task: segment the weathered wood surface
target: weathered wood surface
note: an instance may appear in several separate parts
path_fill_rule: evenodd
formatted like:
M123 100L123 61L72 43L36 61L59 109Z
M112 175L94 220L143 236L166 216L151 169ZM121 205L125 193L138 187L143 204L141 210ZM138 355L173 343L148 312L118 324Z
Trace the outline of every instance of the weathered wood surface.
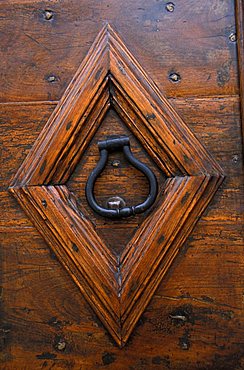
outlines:
M1 30L1 77L0 108L2 145L0 190L1 208L0 290L1 308L0 337L0 367L7 370L18 369L86 369L109 368L113 369L238 370L244 368L243 351L244 342L243 301L243 184L240 113L236 42L231 36L238 26L239 35L243 26L237 13L235 25L235 2L231 0L198 2L191 0L176 1L173 13L165 9L166 1L127 0L122 2L117 0L67 1L3 0L0 5ZM124 349L118 349L68 274L45 243L8 190L9 185L81 62L86 55L95 37L105 22L110 22L120 34L128 47L158 86L167 96L191 129L224 170L226 179L185 244L169 272L161 283ZM143 216L125 223L103 222L86 208L87 214L106 243L116 234L117 242L110 242L110 249L118 253L143 220ZM67 185L77 196L79 205L84 203L84 169L88 174L97 160L96 137ZM125 190L132 200L134 184L138 182L135 199L142 199L147 192L147 185L143 178L131 169L129 173L136 180ZM122 133L128 132L116 114L112 112L106 116L99 135L115 128ZM152 166L151 160L134 138L133 149L139 158ZM97 189L103 200L108 189L106 172L99 181ZM179 73L181 80L175 83L169 80L170 73ZM120 172L121 184L126 184L126 174L123 167ZM50 20L44 18L49 16L46 10L51 11ZM237 0L240 9L244 1Z
M244 1L242 0L236 0L236 18L237 40L238 60L239 80L240 96L241 100L241 104L242 124L242 130L243 146L244 144Z
M88 53L24 162L18 170L9 189L78 286L111 335L120 347L124 346L140 317L191 231L213 197L224 179L223 171L195 137L184 122L130 52L117 33L109 24L104 26L97 36ZM108 248L96 231L91 221L77 203L75 197L65 184L84 154L106 113L110 108L114 108L125 122L134 135L141 143L167 179L159 189L157 199L149 212L145 212L144 220L127 245L120 245L124 249L118 256ZM89 173L83 171L86 184ZM109 135L117 133L111 126ZM127 207L132 206L136 202L129 203L126 197ZM89 205L83 202L83 210ZM99 138L107 139L102 134ZM108 184L113 179L108 178Z
M227 178L199 222L173 267L157 291L127 345L122 351L116 347L68 275L58 262L7 190L12 177L22 162L55 105L47 104L0 104L1 114L4 118L3 142L7 152L3 159L4 174L1 186L1 199L4 199L2 215L3 227L2 239L3 287L2 293L3 301L4 320L1 328L3 349L2 356L4 369L28 369L54 366L61 369L98 368L106 365L118 369L130 368L208 369L238 369L242 367L241 362L243 346L241 265L243 252L241 200L241 151L239 105L239 97L225 98L213 98L172 99L172 103L207 149L211 152L227 174ZM78 168L74 179L70 184L77 192L82 174ZM18 150L13 140L13 136L18 138ZM220 141L226 144L220 148ZM111 126L115 119L112 115Z
M129 49L164 93L168 96L221 95L238 93L236 42L230 41L229 37L235 30L235 5L233 0L207 0L201 3L194 0L178 1L172 13L165 9L166 1L128 0L124 1L112 0L89 0L39 1L1 1L0 9L1 25L1 73L2 79L0 101L58 100L88 51L94 39L105 22L110 22L123 37ZM181 82L172 83L169 79L170 73L179 73ZM45 17L45 10L52 10L52 16L48 21Z

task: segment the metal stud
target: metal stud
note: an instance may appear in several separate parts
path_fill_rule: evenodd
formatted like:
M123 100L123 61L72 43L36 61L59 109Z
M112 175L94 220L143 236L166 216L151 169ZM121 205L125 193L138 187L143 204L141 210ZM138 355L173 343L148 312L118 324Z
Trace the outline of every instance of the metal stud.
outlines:
M47 20L51 20L53 17L53 12L50 10L45 10L44 13L44 18Z
M64 351L66 347L66 344L64 340L60 340L57 344L57 349L60 351Z
M126 203L124 199L118 196L114 196L114 197L109 198L107 202L107 205L108 209L118 209L122 208L126 206Z
M177 73L175 72L173 72L169 74L169 80L174 83L179 82L181 80L181 76Z
M236 42L237 38L237 37L236 33L232 32L229 36L229 40L232 42Z
M57 79L54 75L51 75L47 77L47 81L51 83L55 82Z
M120 161L118 160L113 160L111 164L113 167L118 168L120 165Z
M175 3L170 2L168 3L167 3L165 7L168 12L174 12L175 5L173 4Z

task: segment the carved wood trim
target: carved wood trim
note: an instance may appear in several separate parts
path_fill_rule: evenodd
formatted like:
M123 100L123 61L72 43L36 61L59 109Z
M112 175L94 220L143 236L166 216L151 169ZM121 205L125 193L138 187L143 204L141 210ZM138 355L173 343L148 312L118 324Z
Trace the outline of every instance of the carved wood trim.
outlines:
M136 323L187 237L223 180L222 170L195 137L128 50L119 37L110 26L106 25L99 34L89 52L23 164L18 171L10 187L11 191L71 276L119 346L124 346ZM161 169L168 177L165 188L157 204L131 240L118 260L112 254L97 233L92 224L79 210L74 198L65 185L103 119L106 112L112 105L121 117Z

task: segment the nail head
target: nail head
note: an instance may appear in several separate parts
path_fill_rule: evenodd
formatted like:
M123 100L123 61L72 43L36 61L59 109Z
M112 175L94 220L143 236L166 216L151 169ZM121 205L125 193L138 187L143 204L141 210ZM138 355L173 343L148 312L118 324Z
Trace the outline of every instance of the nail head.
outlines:
M173 12L175 7L174 3L170 2L168 3L167 3L165 7L168 12Z
M57 348L59 351L63 351L66 347L66 345L65 341L59 341L57 344Z
M175 83L180 81L181 80L181 76L177 73L173 72L169 74L169 79L170 81Z
M55 82L56 81L56 77L53 75L51 75L47 77L48 82Z
M51 20L53 17L53 12L50 10L45 10L44 13L44 18L47 20Z
M120 161L118 160L113 160L111 164L112 164L113 167L118 168L120 165Z
M237 37L236 33L232 32L229 36L229 40L232 42L236 42L237 38Z

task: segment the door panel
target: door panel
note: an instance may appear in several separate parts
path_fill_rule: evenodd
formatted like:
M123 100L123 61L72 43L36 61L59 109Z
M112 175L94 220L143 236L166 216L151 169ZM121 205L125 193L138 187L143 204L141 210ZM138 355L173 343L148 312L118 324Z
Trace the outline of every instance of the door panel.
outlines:
M128 48L159 87L168 96L190 96L229 95L238 94L236 43L230 41L229 37L235 30L235 1L206 0L202 5L192 0L178 1L173 12L168 12L165 7L166 1L129 1L123 2L108 0L83 2L77 1L24 1L1 2L1 26L4 37L2 41L4 75L0 101L28 101L59 100L68 83L74 75L81 62L86 55L93 41L105 22L109 22L120 33ZM180 73L181 84L173 84L167 77L172 72ZM45 14L46 9L53 12L53 17L47 21Z
M152 1L50 2L18 1L1 3L3 35L1 42L3 52L2 63L3 85L0 108L3 145L1 191L1 260L2 282L1 359L3 369L31 369L35 368L78 369L108 368L121 369L241 369L243 365L243 308L242 296L243 292L242 265L243 239L242 235L243 219L242 199L243 195L241 128L236 45L229 37L235 30L234 1L208 1L201 5L189 0L176 3L173 12L167 11L165 1ZM68 274L7 189L34 143L105 21L109 22L119 33L130 50L195 135L222 168L226 178L185 243L152 298L133 331L126 345L120 350ZM126 242L114 224L111 229L87 209L87 213L94 224L104 230L104 240L111 232L116 241L110 248L122 248ZM69 187L84 204L84 178L82 160L69 180ZM115 114L109 113L104 122L104 133L123 125ZM95 149L100 131L82 159L95 165L98 156ZM150 157L136 140L132 146L144 162L150 163ZM136 191L138 197L147 194L147 184L139 177L140 189ZM136 228L141 221L122 221L126 227ZM99 192L106 197L106 187L101 176ZM180 81L174 83L168 76L174 72L180 76Z

